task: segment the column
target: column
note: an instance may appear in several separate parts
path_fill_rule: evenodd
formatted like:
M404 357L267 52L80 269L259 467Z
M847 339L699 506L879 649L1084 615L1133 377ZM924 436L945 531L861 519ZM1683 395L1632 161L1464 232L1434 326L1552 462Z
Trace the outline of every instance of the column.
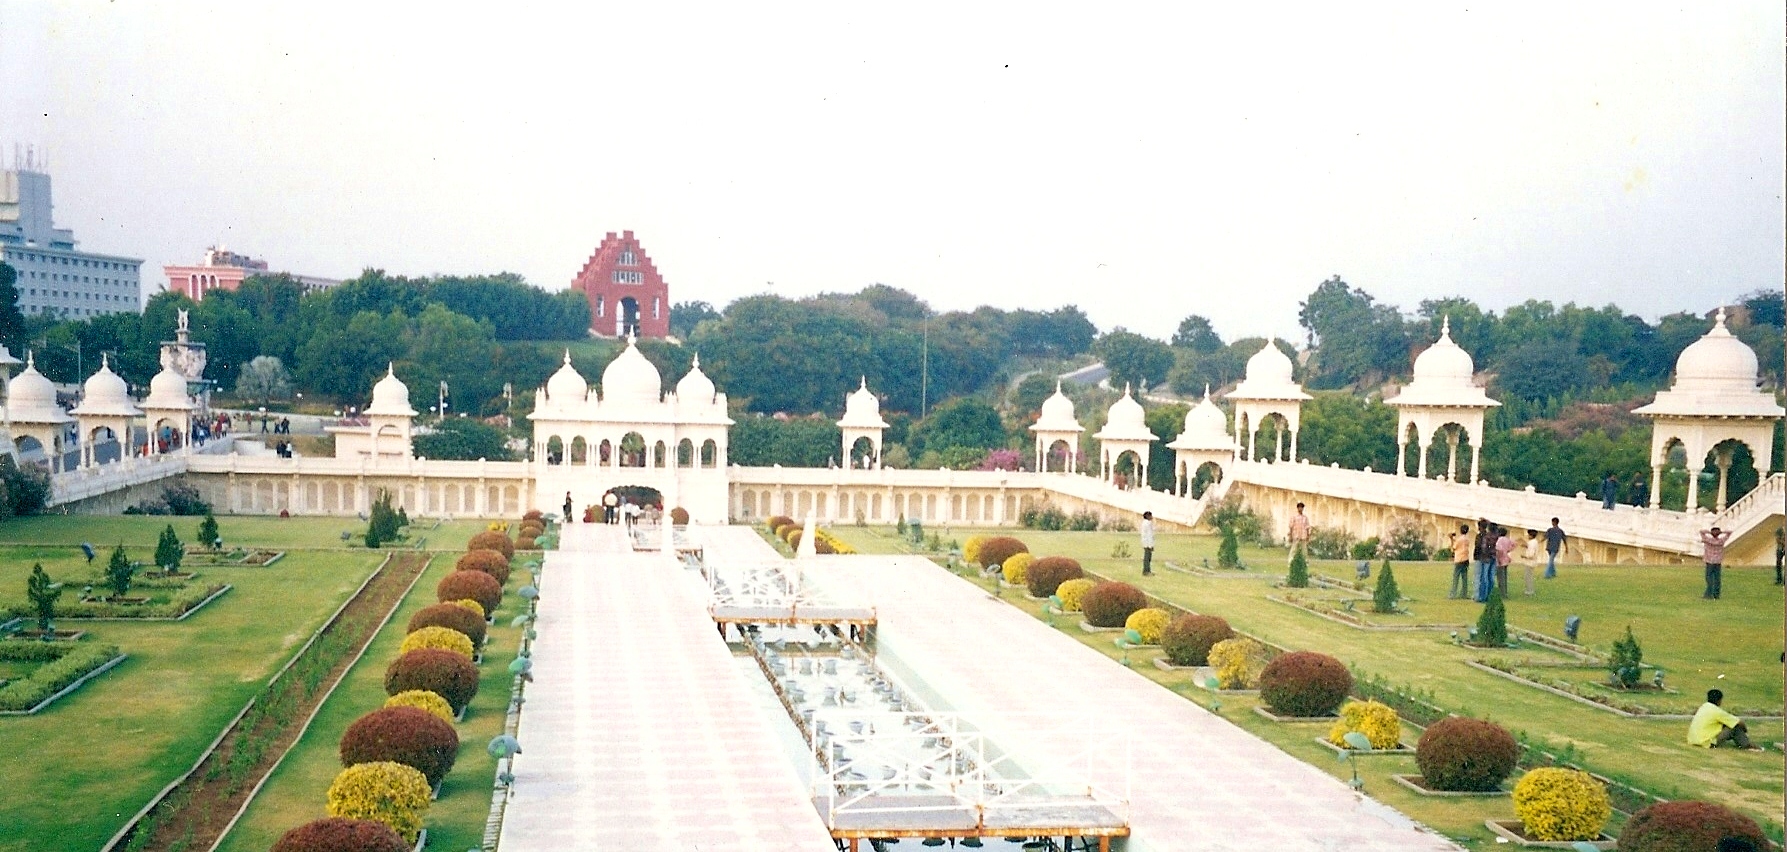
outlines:
M1479 470L1480 448L1475 442L1472 446L1471 469L1471 484L1474 485L1479 481Z
M1285 432L1284 421L1274 425L1275 439L1275 443L1273 461L1276 463L1284 460L1285 440Z
M1662 480L1665 467L1661 464L1653 464L1651 480L1652 486L1649 497L1649 505L1651 509L1661 509L1660 503L1662 488Z
M1431 445L1431 437L1423 434L1417 437L1418 464L1417 478L1425 480L1427 476L1427 461L1428 451Z
M1406 476L1406 450L1407 444L1404 436L1407 431L1399 429L1397 445L1397 455L1396 476L1401 477Z
M1715 506L1715 512L1723 512L1727 504L1727 494L1728 476L1732 458L1732 451L1726 447L1722 447L1715 450L1715 464L1718 468L1719 475Z
M1295 425L1289 426L1290 442L1290 456L1288 460L1294 463L1298 460L1298 438L1299 430Z

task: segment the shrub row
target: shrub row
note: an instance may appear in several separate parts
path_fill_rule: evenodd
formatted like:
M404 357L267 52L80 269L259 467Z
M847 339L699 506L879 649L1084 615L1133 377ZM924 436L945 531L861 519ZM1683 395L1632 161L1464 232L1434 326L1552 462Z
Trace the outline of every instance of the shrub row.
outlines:
M116 645L94 645L80 644L40 665L28 677L0 687L0 710L9 711L28 710L118 656L120 651ZM53 645L57 643L5 642L0 645Z
M54 612L55 618L177 618L224 588L226 584L213 584L206 586L188 586L164 602L153 601L139 604L111 603L102 600L57 602ZM7 605L6 612L7 617L35 617L35 612L28 603Z

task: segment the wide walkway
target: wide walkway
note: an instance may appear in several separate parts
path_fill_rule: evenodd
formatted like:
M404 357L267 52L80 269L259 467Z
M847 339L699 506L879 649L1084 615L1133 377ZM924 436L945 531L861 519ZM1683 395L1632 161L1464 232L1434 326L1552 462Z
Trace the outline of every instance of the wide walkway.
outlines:
M665 555L629 553L618 527L574 525L564 529L559 550L548 553L542 582L533 673L518 735L524 752L514 762L514 794L506 809L500 852L560 852L567 850L683 850L754 852L834 849L828 833L810 803L783 746L747 692L746 673L714 632L700 582Z
M995 729L1001 716L1057 714L1064 720L1087 719L1087 726L1128 729L1133 739L1130 797L1131 850L1355 850L1376 852L1454 850L1459 847L1398 813L1145 678L922 558L885 556L810 557L808 570L826 585L875 603L879 618L878 639L883 656L914 672L951 706L933 709L958 711ZM1071 756L1085 748L1088 729L1070 721L1051 728L1026 728L1024 749ZM709 549L768 547L748 527L710 533Z

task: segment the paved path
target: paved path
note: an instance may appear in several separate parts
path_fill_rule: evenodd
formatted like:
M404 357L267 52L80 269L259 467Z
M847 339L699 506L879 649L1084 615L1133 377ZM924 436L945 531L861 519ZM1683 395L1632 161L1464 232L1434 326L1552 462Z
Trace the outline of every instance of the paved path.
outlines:
M712 626L699 580L663 555L627 552L618 527L574 525L564 530L559 549L546 555L533 674L519 731L523 752L515 761L515 793L506 810L500 852L560 852L568 850L674 850L681 852L771 852L834 849L829 834L807 798L789 756L747 690L747 671L732 657Z

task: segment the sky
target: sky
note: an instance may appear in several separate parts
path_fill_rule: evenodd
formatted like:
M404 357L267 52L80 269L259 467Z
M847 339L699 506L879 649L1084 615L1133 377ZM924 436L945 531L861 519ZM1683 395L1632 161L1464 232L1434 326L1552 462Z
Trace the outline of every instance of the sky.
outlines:
M911 291L937 309L1081 307L1103 331L1119 326L1165 339L1189 313L1206 315L1226 339L1269 334L1299 340L1298 303L1331 274L1411 313L1421 300L1462 294L1496 310L1531 299L1619 306L1648 319L1783 285L1787 63L1779 3L1298 4L683 4L112 3L0 0L0 161L27 144L50 162L57 226L73 228L84 250L143 257L145 296L163 287L162 264L197 262L213 243L269 260L275 269L344 279L370 267L401 275L511 271L548 290L565 288L608 231L633 230L668 281L672 301L727 302L761 292L797 297L884 283Z

